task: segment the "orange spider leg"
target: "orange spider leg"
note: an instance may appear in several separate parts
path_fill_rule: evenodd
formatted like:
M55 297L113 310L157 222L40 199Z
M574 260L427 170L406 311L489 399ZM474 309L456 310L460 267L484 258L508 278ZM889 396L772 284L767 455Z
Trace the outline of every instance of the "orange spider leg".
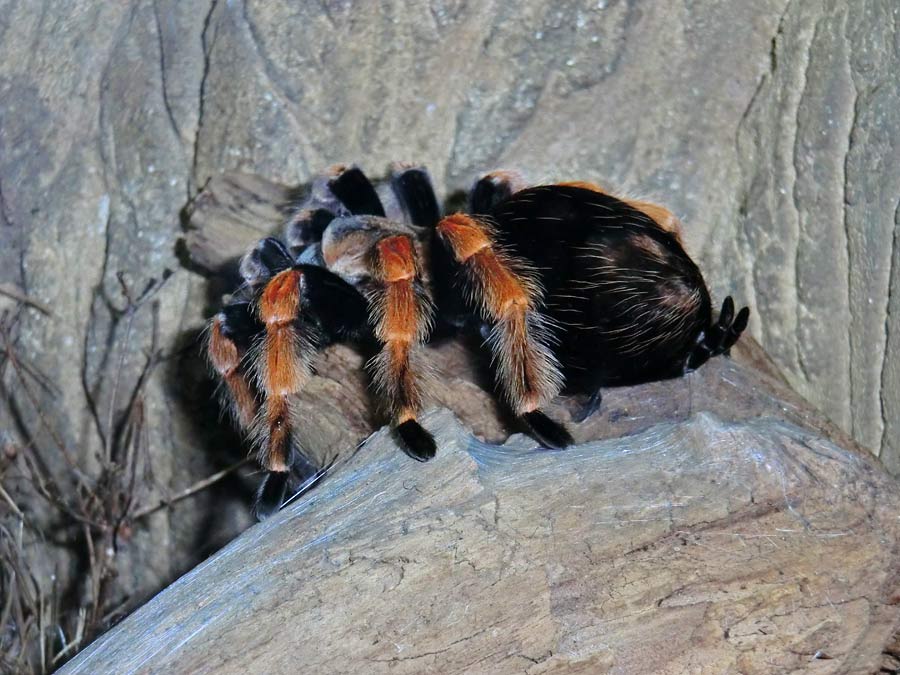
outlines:
M312 349L303 349L303 339L296 327L296 321L300 307L300 293L303 276L299 270L289 269L274 276L265 287L259 301L259 313L265 327L258 377L265 399L259 434L263 442L261 463L270 471L286 473L289 469L291 450L292 417L289 396L298 393L310 375L309 353Z
M207 347L207 353L212 366L225 383L229 394L229 407L235 419L242 428L247 429L251 427L257 413L258 405L255 393L240 367L244 353L232 339L226 336L223 330L224 317L220 314L215 317L211 325Z
M380 239L374 246L374 275L380 285L372 295L373 308L375 316L375 335L382 344L382 350L374 360L374 379L379 390L384 393L393 421L411 456L419 460L428 459L434 455L436 447L432 436L418 424L417 418L422 406L421 368L415 364L418 347L427 339L431 320L431 306L423 291L417 286L418 274L414 247L409 237L401 234Z
M595 183L584 181L571 181L558 184L560 185L585 189L615 197L635 209L643 213L656 223L661 229L673 235L679 243L683 245L683 230L680 222L671 211L662 206L647 201L624 198L613 195Z
M437 226L438 235L446 242L457 261L463 266L473 287L473 296L487 320L494 324L491 346L497 366L498 378L514 411L523 416L536 411L559 393L562 385L562 378L556 358L548 347L537 308L540 297L539 289L528 277L515 271L511 260L495 248L490 231L486 225L467 215L455 214L443 219Z

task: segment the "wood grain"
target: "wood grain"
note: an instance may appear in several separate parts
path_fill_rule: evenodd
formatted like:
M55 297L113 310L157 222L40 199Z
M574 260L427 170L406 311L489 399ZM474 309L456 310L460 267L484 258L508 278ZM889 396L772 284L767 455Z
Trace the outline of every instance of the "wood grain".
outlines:
M562 452L536 451L532 440L517 434L500 446L509 429L467 360L467 345L453 342L431 352L444 394L437 399L456 409L433 408L422 421L439 438L438 458L423 465L406 457L383 428L354 451L356 438L365 430L366 387L357 370L363 359L345 346L321 354L319 372L301 401L338 463L323 483L268 520L255 526L140 609L66 666L62 673L308 673L504 673L773 672L872 673L888 661L900 619L900 491L881 465L790 390L753 340L744 339L731 360L719 357L685 379L607 390L601 412L572 430L581 445ZM211 183L208 189L237 190L260 179L231 176ZM566 420L579 402L561 397L549 412ZM212 209L200 220L221 223Z

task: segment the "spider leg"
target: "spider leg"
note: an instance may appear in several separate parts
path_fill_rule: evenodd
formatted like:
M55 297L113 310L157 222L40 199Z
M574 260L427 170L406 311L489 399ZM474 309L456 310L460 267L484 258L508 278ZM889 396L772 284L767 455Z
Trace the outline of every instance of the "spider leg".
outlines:
M266 517L282 506L293 473L299 475L302 483L320 470L306 458L301 448L297 447L294 435L297 416L293 407L293 396L299 392L311 376L311 362L316 351L329 341L355 338L366 324L366 301L354 288L324 268L308 265L298 265L279 272L266 284L257 303L260 318L266 327L260 346L257 370L257 380L264 395L264 403L255 423L257 439L261 452L260 462L269 472L258 490L254 511L259 520Z
M372 183L359 168L337 165L313 181L309 196L289 215L285 224L285 239L295 255L310 245L321 241L324 231L334 218L351 214L375 215L384 216L385 210Z
M295 255L307 247L321 241L324 231L335 217L334 213L326 208L320 207L318 208L300 208L289 216L285 224L285 238L291 250Z
M220 313L215 316L210 325L207 344L207 356L214 370L224 383L223 398L234 419L242 429L249 429L253 423L259 407L256 393L247 377L242 361L252 343L253 338L261 329L253 314L250 302L241 301L227 304Z
M489 214L495 206L526 186L522 177L516 172L503 170L499 170L490 173L477 180L470 192L469 199L469 212L473 214Z
M247 289L258 288L279 272L290 267L293 263L293 258L288 250L281 241L273 237L261 239L241 260L239 270Z
M220 313L212 320L207 350L212 365L226 385L226 399L237 423L243 429L258 433L260 405L258 392L249 379L245 359L260 335L265 333L266 329L257 316L253 304L259 288L268 283L271 278L291 265L291 257L281 242L273 238L262 239L242 260L240 268L245 284L237 293L235 299L225 305ZM260 486L254 506L254 514L261 519L269 515L279 507L288 484L289 471L269 474ZM262 408L269 406L267 401Z
M602 402L602 390L598 388L580 410L575 414L573 418L575 422L580 424L592 416L600 409Z
M497 378L513 411L522 418L540 440L550 447L564 447L572 443L572 438L564 427L548 417L539 409L559 393L563 380L556 358L548 345L549 337L544 320L538 310L541 298L540 289L527 274L517 271L515 262L497 248L488 226L468 215L456 214L445 218L438 224L437 231L463 270L468 292L484 317L493 327L489 343L497 369Z
M423 167L406 167L393 171L391 178L391 186L409 222L418 226L431 228L435 226L440 218L440 208L428 173Z
M577 187L585 189L615 197L648 217L661 229L671 234L683 247L683 231L681 223L671 211L664 207L647 201L620 197L611 193L595 183L584 181L571 181L562 183L558 185Z
M416 420L422 405L421 367L417 352L430 333L432 308L419 279L415 250L412 240L404 235L391 235L375 242L373 254L373 274L376 284L370 295L370 305L376 337L382 345L381 351L373 360L375 385L384 395L397 433L407 454L418 461L425 461L435 456L436 444L433 437Z
M285 473L289 471L293 454L292 441L293 424L290 397L299 392L311 374L310 362L316 348L309 336L301 334L298 325L303 278L303 272L295 267L278 272L266 285L258 301L259 316L265 327L258 363L257 378L265 399L257 430L261 449L260 463L270 472Z
M328 181L328 187L352 215L372 215L384 217L385 213L384 208L373 185L359 167L351 167L343 170L338 173Z
M208 358L215 371L225 384L225 402L237 424L243 429L250 429L259 410L257 393L250 382L243 361L257 336L263 332L264 328L255 315L252 304L253 289L259 286L277 272L291 265L291 257L281 242L273 238L267 238L260 241L241 261L240 270L245 284L212 320L210 324L206 349Z

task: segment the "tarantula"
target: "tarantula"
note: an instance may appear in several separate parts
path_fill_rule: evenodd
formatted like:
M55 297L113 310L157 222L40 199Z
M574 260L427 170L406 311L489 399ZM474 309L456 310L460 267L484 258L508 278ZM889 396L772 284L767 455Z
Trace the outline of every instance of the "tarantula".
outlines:
M257 495L257 515L263 518L282 504L292 467L305 458L293 435L292 398L311 375L311 362L316 351L335 341L374 341L380 350L370 363L374 383L390 412L392 424L406 453L420 462L435 456L436 440L416 421L423 406L422 380L426 365L423 350L436 321L444 328L480 330L493 357L498 387L511 409L540 443L561 448L573 442L566 428L541 411L564 387L593 394L579 420L598 408L601 388L680 376L731 348L747 325L749 309L735 313L732 299L727 297L713 322L709 294L699 269L682 248L680 225L670 211L656 204L614 197L594 184L578 182L526 187L513 172L494 172L478 180L469 194L468 211L443 217L427 171L419 167L396 167L380 193L358 167L337 167L314 181L308 199L287 219L285 240L263 238L241 261L242 285L210 323L208 357L224 383L235 419L252 435L267 474Z

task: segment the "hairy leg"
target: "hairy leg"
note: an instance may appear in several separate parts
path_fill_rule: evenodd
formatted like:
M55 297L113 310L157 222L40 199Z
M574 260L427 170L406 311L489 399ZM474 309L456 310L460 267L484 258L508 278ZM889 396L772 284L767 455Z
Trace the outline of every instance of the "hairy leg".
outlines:
M433 438L418 422L417 418L422 406L422 365L419 350L429 334L431 323L431 304L420 282L415 250L412 240L403 234L381 238L374 245L372 274L377 283L370 295L376 337L383 347L373 361L375 386L384 394L394 424L408 454L419 461L424 461L434 456L437 447Z
M259 408L257 396L248 378L244 365L244 359L252 343L254 333L258 332L255 319L249 303L241 302L227 305L212 320L209 328L207 346L207 356L216 373L225 385L223 392L224 401L232 416L240 428L246 431L251 428Z
M384 217L385 213L384 208L373 185L359 167L350 167L339 171L328 181L328 188L349 211L353 215L372 215Z
M554 447L563 447L573 442L565 428L549 419L540 409L559 393L563 379L556 359L549 345L549 337L544 320L539 311L540 293L538 286L528 275L517 269L515 262L498 249L487 225L471 216L456 214L443 219L437 227L438 234L448 247L464 272L470 296L492 328L489 344L496 364L498 381L513 411L525 420L540 440Z
M225 385L225 402L238 425L244 430L252 429L259 409L258 394L249 379L251 374L247 362L255 341L264 333L265 329L256 314L254 306L257 293L276 273L290 266L292 261L289 254L281 242L273 238L267 238L259 241L241 260L240 271L244 284L211 321L207 341L207 355L215 371Z
M440 217L440 209L429 174L423 167L399 167L392 172L391 181L391 186L408 221L416 226L432 228L436 225Z
M334 218L351 214L375 215L384 216L385 211L375 188L364 172L357 167L338 165L332 167L322 175L312 181L310 191L303 202L299 204L289 213L284 226L285 236L288 246L296 252L321 241L324 231Z

